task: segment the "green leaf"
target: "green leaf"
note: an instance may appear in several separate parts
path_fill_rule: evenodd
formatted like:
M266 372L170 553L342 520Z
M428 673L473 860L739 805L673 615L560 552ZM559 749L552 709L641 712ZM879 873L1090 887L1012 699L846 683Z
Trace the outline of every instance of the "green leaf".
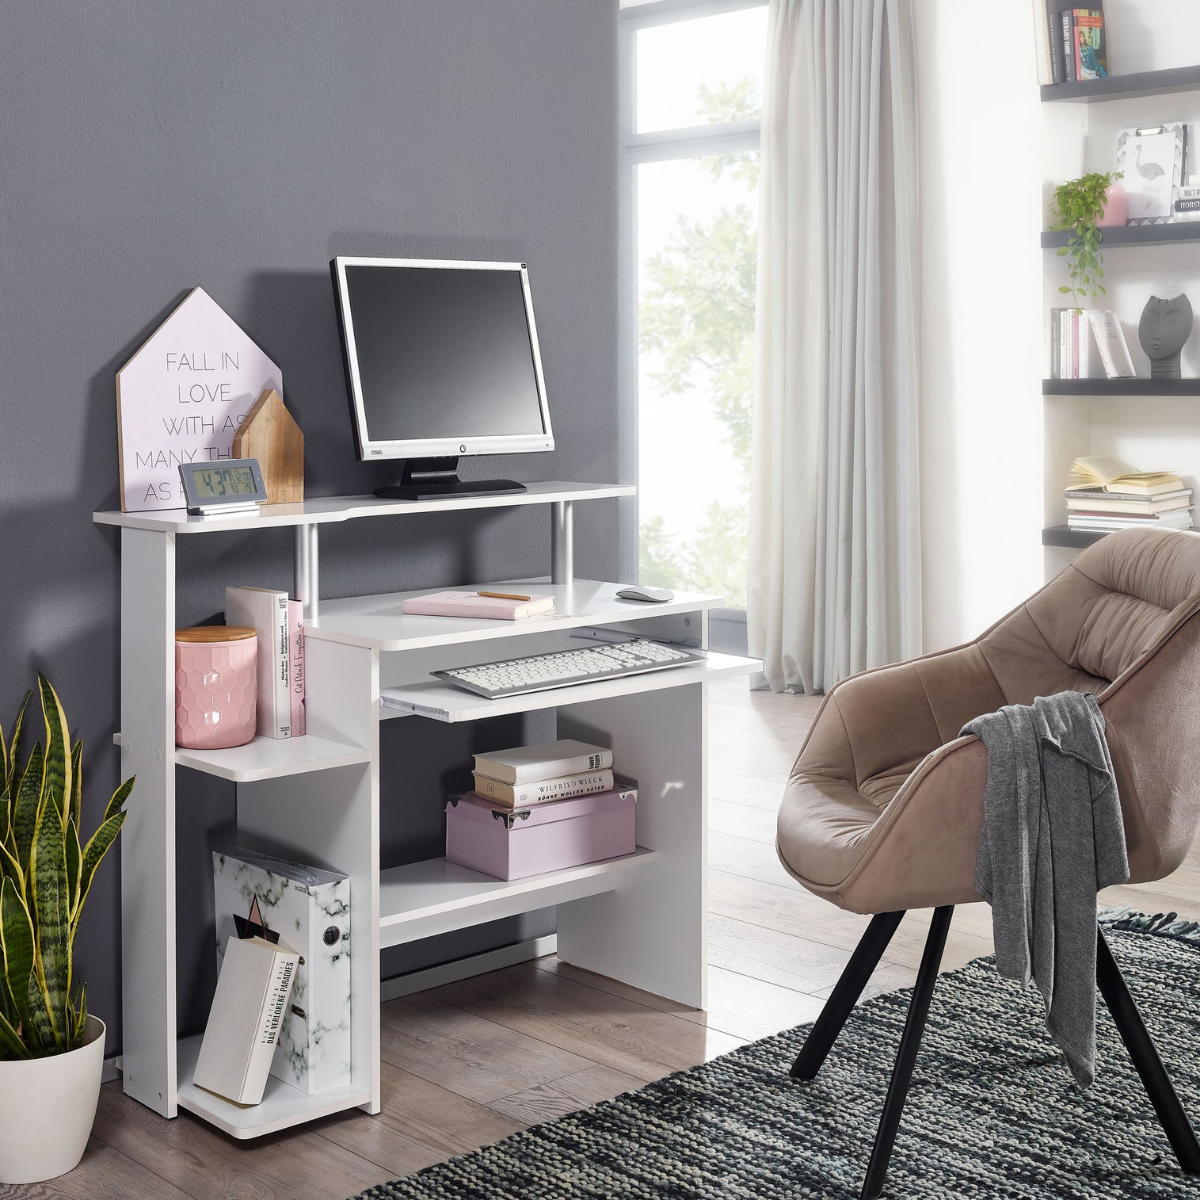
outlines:
M7 1020L0 1013L0 1058L9 1059L31 1059L33 1055Z
M27 990L29 1007L31 1016L29 1028L26 1037L31 1047L37 1055L48 1055L57 1052L58 1048L55 1030L46 1005L46 998L39 984L35 970L30 976Z
M25 695L20 706L12 728L12 732L6 755L5 770L5 781L9 786L14 795L16 790L12 788L12 777L20 768L20 762L21 740L24 720L28 704L32 695L32 688Z
M18 790L16 802L13 809L13 835L17 860L27 877L43 785L44 768L42 747L40 741L35 743Z
M66 891L68 902L69 921L73 922L77 910L82 853L74 821L69 821L64 836L64 843L66 867Z
M36 940L35 973L39 989L43 995L55 1041L60 1050L64 1047L67 1031L59 1025L71 985L70 898L67 891L67 870L63 831L58 812L46 801L40 812L30 864L33 902L32 909L36 922Z
M1059 286L1059 292L1065 294L1071 292L1071 288L1065 285Z
M132 776L121 784L114 793L103 815L102 821L106 821L123 809L125 803L134 787L136 776Z
M73 785L71 763L67 750L69 739L66 717L56 691L45 677L39 672L38 679L46 730L45 763L42 803L53 803L58 814L60 826L64 825Z
M72 939L77 928L82 909L98 866L116 838L127 816L126 812L119 812L103 822L93 835L84 850L80 875L79 892L71 934Z
M31 1019L28 984L34 970L35 936L29 913L12 880L6 876L0 886L0 949L3 953L5 987L25 1029L30 1029Z
M72 787L68 819L73 821L77 829L81 823L82 793L82 759L83 743L81 739L76 741L72 749L71 759L72 777Z

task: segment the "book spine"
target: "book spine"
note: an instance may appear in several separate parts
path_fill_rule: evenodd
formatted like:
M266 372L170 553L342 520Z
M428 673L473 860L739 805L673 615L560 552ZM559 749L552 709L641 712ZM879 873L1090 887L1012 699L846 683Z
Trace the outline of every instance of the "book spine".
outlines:
M520 764L515 767L478 755L474 758L474 769L476 774L502 782L517 785L577 775L581 773L598 771L612 766L613 758L611 750L598 750L597 752Z
M1079 366L1079 378L1090 378L1092 373L1091 352L1090 323L1088 313L1077 313L1077 323Z
M290 652L289 677L291 736L295 737L302 736L306 733L306 703L304 657L303 606L299 601L290 600L288 605L289 615L289 648Z
M1180 198L1175 201L1175 208L1176 212L1196 211L1200 210L1200 197L1195 198Z
M1060 378L1061 360L1059 341L1061 322L1061 309L1053 309L1051 313L1051 357L1050 378L1055 379Z
M1089 319L1101 362L1107 378L1111 379L1116 377L1114 360L1111 352L1109 322L1110 314L1102 312L1091 312Z
M483 798L517 807L524 807L567 798L612 790L614 781L611 768L599 771L517 785L508 785L477 774L474 777L474 792Z
M285 593L277 598L274 605L274 622L271 669L275 696L275 737L280 739L292 736L291 714L290 669L291 653L290 640L289 600Z
M1067 82L1075 82L1075 61L1073 49L1074 36L1073 13L1071 9L1064 9L1061 14L1061 33L1064 61L1064 77Z
M292 990L297 963L296 958L279 953L275 958L268 984L265 990L256 1039L250 1054L243 1095L246 1103L260 1103L274 1057L289 998Z
M1053 0L1049 1L1047 14L1046 33L1050 50L1052 84L1060 84L1065 82L1065 77L1061 36L1060 13L1055 9Z
M1072 309L1069 316L1070 379L1079 379L1078 326L1078 310Z
M1048 85L1053 83L1050 55L1050 42L1048 36L1048 0L1033 0L1035 40L1035 53L1039 85Z
M1068 310L1060 310L1059 343L1059 373L1058 378L1063 379L1069 377L1069 317Z

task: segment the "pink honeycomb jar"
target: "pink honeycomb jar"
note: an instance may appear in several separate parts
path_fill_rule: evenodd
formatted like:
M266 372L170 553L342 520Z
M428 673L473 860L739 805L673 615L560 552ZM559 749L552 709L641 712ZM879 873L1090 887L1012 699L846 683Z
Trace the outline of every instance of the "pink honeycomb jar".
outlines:
M253 628L234 626L201 626L176 630L175 655L176 745L193 749L217 749L243 745L252 740L256 729L257 634Z

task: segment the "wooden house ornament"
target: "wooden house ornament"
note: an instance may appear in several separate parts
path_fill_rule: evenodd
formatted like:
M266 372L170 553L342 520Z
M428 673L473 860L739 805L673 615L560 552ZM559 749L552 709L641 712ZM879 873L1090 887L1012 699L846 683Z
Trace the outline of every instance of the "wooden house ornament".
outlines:
M232 450L234 458L255 458L259 462L267 493L267 503L300 503L304 497L304 439L302 431L284 405L281 396L274 388L267 388L259 396L234 436Z

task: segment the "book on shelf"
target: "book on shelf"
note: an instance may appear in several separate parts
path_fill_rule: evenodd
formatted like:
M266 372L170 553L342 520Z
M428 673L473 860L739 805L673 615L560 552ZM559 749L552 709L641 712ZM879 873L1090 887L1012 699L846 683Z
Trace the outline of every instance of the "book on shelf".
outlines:
M351 896L349 876L242 849L213 852L213 885L218 973L222 970L225 953L240 938L257 935L276 945L281 937L299 952L293 994L279 1029L278 1046L270 1065L270 1074L311 1095L349 1084L352 1079L351 985L349 945Z
M1054 83L1053 64L1048 33L1049 21L1048 0L1033 0L1034 16L1035 50L1039 85L1050 85Z
M474 773L496 781L511 784L521 784L607 768L613 765L612 750L573 739L561 739L553 742L529 746L522 746L486 754L475 754L474 759Z
M1051 309L1051 378L1058 379L1090 378L1092 373L1092 358L1089 316L1076 307Z
M1068 475L1066 491L1093 489L1110 493L1121 493L1140 497L1155 496L1182 490L1184 486L1178 475L1170 472L1139 472L1136 467L1114 456L1077 457L1073 462Z
M193 1078L195 1085L241 1105L255 1105L262 1100L291 993L300 956L288 947L257 937L242 939L233 937L227 945Z
M1071 38L1064 30L1063 14L1069 14L1075 8L1076 0L1034 0L1035 28L1038 34L1037 57L1040 81L1044 84L1058 84L1066 82L1072 77L1067 74L1068 60L1067 47L1071 45ZM1097 3L1094 8L1102 10L1102 4Z
M511 594L485 591L446 591L405 599L402 603L402 612L408 614L507 620L521 620L531 617L553 613L555 606L554 595L531 593Z
M280 739L292 737L290 674L291 653L290 638L289 598L287 592L255 587L226 587L226 619L229 624L253 627L258 634L257 665L257 734Z
M1082 514L1111 515L1153 516L1191 507L1191 489L1179 491L1150 499L1102 492L1085 495L1069 492L1067 500L1068 511Z
M1075 80L1082 81L1108 77L1106 35L1103 12L1097 9L1075 8L1072 12L1072 43L1071 47Z
M1122 378L1132 378L1136 376L1129 349L1120 321L1113 312L1106 310L1092 310L1088 315L1090 328L1095 340L1100 360L1109 379Z
M1192 529L1192 512L1190 507L1170 513L1145 516L1101 516L1079 513L1069 513L1067 522L1068 528L1085 531L1106 532L1129 528L1147 528Z
M303 605L299 601L289 600L288 610L289 628L289 682L291 730L293 737L303 736L306 731L306 700L305 683Z
M475 772L474 777L474 793L481 797L512 808L523 808L561 799L609 791L615 786L612 768L605 768L515 784L506 783Z

